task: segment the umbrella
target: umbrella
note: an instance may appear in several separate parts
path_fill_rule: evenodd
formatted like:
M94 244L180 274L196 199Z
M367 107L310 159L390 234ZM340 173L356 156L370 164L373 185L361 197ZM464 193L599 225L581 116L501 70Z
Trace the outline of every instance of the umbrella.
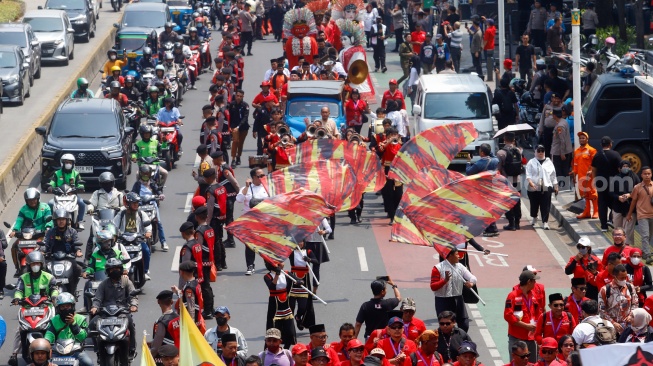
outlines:
M526 123L521 123L519 124L509 125L509 126L502 129L497 132L494 136L495 139L501 136L507 132L512 132L516 135L530 133L535 131L532 126Z

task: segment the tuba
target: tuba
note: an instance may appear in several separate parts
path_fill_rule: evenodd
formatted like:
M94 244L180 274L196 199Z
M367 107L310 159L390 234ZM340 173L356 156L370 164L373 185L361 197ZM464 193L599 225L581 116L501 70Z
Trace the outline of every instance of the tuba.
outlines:
M348 77L351 83L356 85L361 84L367 79L369 72L368 64L367 64L364 53L360 52L355 52L351 57L348 62L347 69Z
M359 144L363 143L363 139L362 138L359 134L355 133L349 137L348 141L354 143Z
M314 136L319 139L325 139L331 138L331 137L328 132L325 128L324 128L321 127L316 129Z
M316 133L317 127L315 124L313 124L309 126L306 133L309 138L310 138L314 137Z
M287 125L283 125L283 126L277 128L277 135L280 137L284 135L286 135L290 133L290 131Z

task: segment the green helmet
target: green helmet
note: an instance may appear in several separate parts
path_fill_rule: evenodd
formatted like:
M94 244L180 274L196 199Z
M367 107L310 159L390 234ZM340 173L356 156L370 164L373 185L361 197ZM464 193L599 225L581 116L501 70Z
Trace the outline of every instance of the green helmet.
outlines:
M58 307L61 305L66 304L72 304L74 308L75 304L75 298L72 294L65 292L63 292L57 296L55 303L55 306Z
M80 88L83 86L85 86L87 88L89 84L88 80L86 78L80 77L77 81L77 87Z
M159 89L155 86L151 86L148 88L148 92L151 93L155 92L158 93L159 91Z

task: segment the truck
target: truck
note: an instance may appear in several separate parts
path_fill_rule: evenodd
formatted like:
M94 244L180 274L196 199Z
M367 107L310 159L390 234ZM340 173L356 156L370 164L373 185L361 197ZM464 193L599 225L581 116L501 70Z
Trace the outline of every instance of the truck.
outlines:
M342 93L344 85L344 81L330 80L301 80L299 81L289 81L287 89L287 98L285 102L284 116L286 124L290 127L292 135L296 138L304 132L306 128L305 118L308 118L312 124L313 120L321 119L321 108L328 107L330 111L330 118L334 120L339 131L345 123L344 105L342 99Z

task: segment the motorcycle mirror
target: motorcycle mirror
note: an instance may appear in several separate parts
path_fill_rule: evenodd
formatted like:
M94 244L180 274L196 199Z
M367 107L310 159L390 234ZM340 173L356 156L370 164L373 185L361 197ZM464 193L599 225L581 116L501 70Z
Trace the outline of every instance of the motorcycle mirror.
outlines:
M53 218L51 217L53 216L49 215L45 217L45 221L46 223L51 222Z
M16 289L16 285L14 284L6 284L4 288L8 290L14 290Z
M127 259L123 259L122 262L124 264L130 263L131 261L131 259L129 258L125 258Z
M151 225L151 221L149 220L144 220L142 224L144 225L142 226L147 226Z
M184 115L180 115L179 118L179 119L183 119L181 120L185 119L185 116Z
M130 134L134 131L133 127L126 127L124 131L126 134Z
M11 226L8 222L4 221L3 223L6 228L11 228Z
M83 201L86 205L90 205L92 203L88 200L84 199Z

